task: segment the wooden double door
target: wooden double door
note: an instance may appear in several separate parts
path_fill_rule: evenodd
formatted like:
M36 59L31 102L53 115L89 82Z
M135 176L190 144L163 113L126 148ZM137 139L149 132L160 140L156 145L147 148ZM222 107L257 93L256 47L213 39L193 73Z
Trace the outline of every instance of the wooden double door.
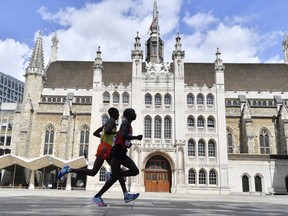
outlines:
M147 163L145 167L145 191L148 192L170 192L171 186L171 170L169 162L162 156L153 156Z

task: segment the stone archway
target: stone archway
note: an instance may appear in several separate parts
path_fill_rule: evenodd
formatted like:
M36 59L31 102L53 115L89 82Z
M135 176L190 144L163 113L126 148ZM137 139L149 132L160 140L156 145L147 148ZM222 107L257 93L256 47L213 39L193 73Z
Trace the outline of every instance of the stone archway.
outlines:
M145 165L144 178L145 191L148 192L171 192L171 169L169 161L164 157L160 155L155 155L150 158Z

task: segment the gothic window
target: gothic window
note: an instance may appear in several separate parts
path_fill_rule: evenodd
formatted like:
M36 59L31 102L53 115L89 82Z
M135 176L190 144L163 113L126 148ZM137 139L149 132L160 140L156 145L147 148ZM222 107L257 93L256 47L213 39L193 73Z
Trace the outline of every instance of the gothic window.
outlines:
M189 117L188 115L187 122L187 127L189 128L193 128L195 126L194 121L194 117L190 115Z
M171 105L171 95L169 94L165 94L164 99L164 105Z
M193 94L189 93L187 96L187 105L194 105L194 98Z
M128 104L129 102L129 94L126 92L125 91L122 95L122 103L124 104Z
M204 103L204 98L202 94L198 94L197 97L197 105L203 105Z
M207 105L214 105L214 96L212 94L208 94L207 97Z
M164 119L164 139L171 139L171 118L168 116L167 115Z
M199 116L197 120L197 127L202 128L204 128L205 122L204 123L204 118L201 116Z
M207 127L210 128L215 128L215 121L213 117L214 116L209 116L207 120Z
M106 114L105 113L102 117L102 125L105 125L107 122L109 118L110 117Z
M234 152L233 147L234 149L233 144L233 134L231 129L227 128L226 133L227 131L227 151L228 153L232 153Z
M194 169L190 169L188 172L188 184L196 184L196 173Z
M161 126L162 122L161 117L157 116L156 115L154 122L154 138L159 139L161 139L161 130L162 130Z
M145 105L152 105L152 96L150 94L146 94L145 97Z
M255 191L258 192L262 192L262 180L260 176L258 175L256 175L255 178Z
M53 126L51 125L47 127L45 131L45 135L44 150L44 155L51 155L53 154L53 150L54 138L55 130Z
M188 141L188 156L196 157L195 156L195 141L191 139Z
M213 140L209 140L208 145L208 157L216 157L216 149L215 142Z
M161 103L162 99L162 98L160 94L156 94L155 97L155 106L161 106L162 102Z
M209 184L212 185L217 185L217 175L215 170L213 169L209 171Z
M242 188L243 192L249 192L250 188L249 190L249 177L247 175L243 175L242 178Z
M270 154L270 147L269 140L270 140L268 131L266 129L262 129L260 133L259 140L260 138L260 153L263 154Z
M199 184L206 184L206 174L205 170L201 169L199 172Z
M198 156L201 157L205 157L206 154L205 149L205 144L204 140L200 139L202 140L199 140L198 145Z
M120 102L120 98L119 93L115 92L113 94L113 102L114 104L118 104Z
M146 116L144 120L144 138L151 138L152 136L151 137L152 124L152 120L150 116Z
M110 96L109 92L104 92L103 95L103 103L107 103L106 104L108 103L109 105L110 101Z
M105 180L106 168L105 167L101 167L100 171L99 172L99 182L105 182L106 178Z
M84 156L87 160L88 155L89 139L89 128L88 126L84 126L81 128L80 135L80 141L79 156Z

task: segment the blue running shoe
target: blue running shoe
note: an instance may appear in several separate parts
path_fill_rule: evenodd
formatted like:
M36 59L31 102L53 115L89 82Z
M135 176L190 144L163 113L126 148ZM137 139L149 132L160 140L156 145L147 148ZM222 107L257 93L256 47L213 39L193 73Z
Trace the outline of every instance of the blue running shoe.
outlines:
M125 195L124 198L125 203L127 203L134 200L138 198L140 194L139 193L133 194L129 194L129 193Z
M99 197L95 197L95 195L92 199L92 201L93 203L98 205L99 206L107 206L106 202L105 204L104 202L100 196Z
M62 177L63 176L71 171L71 168L67 165L65 165L59 172L57 178L59 181Z

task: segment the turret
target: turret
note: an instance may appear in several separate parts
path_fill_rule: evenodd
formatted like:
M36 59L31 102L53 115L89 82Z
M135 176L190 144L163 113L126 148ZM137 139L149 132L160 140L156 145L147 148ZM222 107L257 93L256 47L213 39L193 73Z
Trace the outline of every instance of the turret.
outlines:
M141 46L139 34L137 31L137 36L135 37L134 50L131 51L131 58L133 62L132 69L133 76L141 76L142 72L142 67L143 51L141 50Z
M177 37L175 38L176 40L175 49L172 54L172 59L174 63L174 69L175 77L184 77L184 61L183 61L185 56L185 52L186 51L182 50L181 37L180 38L179 33L177 33Z
M96 87L101 85L102 81L102 74L104 67L103 68L103 63L101 55L100 46L99 46L97 51L96 56L93 67L94 69L93 83L93 87Z
M224 66L222 61L220 57L221 55L220 50L219 52L219 48L217 48L217 51L215 55L216 55L216 60L214 61L215 67L215 80L217 87L217 89L221 89L224 90L224 74L225 66Z

